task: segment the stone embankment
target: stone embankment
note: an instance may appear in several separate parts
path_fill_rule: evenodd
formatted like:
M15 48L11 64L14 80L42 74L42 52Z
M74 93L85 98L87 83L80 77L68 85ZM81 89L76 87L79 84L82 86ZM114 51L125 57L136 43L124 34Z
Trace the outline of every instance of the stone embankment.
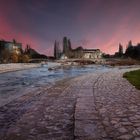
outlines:
M12 63L8 64L0 64L0 73L8 72L22 70L27 69L40 67L42 65L38 64L24 63Z
M108 72L98 72L63 81L58 83L54 86L50 88L46 88L36 92L25 95L6 105L0 108L0 139L3 140L140 140L140 91L130 84L127 80L122 78L123 73L127 71L134 70L132 69L113 69Z

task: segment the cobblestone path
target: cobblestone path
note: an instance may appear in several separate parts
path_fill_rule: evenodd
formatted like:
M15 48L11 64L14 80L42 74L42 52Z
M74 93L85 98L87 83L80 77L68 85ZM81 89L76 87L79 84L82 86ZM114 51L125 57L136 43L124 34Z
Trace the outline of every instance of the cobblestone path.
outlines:
M72 79L62 81L58 83L54 86L50 88L43 89L39 91L25 95L0 108L0 140L140 140L140 91L136 90L129 82L122 78L122 73L128 70L111 70L113 71L102 73L97 73L89 74Z

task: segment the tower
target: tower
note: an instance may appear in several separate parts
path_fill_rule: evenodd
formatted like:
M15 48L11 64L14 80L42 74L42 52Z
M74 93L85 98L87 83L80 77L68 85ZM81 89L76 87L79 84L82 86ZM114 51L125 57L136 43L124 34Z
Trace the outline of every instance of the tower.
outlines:
M64 37L63 40L63 52L66 56L68 49L68 44L67 37Z
M119 55L122 56L123 54L123 47L120 43L119 45Z
M70 39L67 39L67 37L64 37L63 40L63 54L64 54L69 58L70 58L72 49L71 47L71 43Z
M59 46L59 42L55 41L54 46L54 55L55 59L59 59L61 54L61 52Z

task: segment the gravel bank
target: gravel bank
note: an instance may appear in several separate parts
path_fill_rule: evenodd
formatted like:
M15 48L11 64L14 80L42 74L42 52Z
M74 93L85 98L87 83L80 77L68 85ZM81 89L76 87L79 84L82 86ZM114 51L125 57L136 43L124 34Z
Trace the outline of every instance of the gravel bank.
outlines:
M23 63L25 64L21 63L11 63L9 64L0 64L0 73L2 73L14 71L27 69L39 67L42 65L39 64L34 64L28 63L30 64L26 63L28 64Z

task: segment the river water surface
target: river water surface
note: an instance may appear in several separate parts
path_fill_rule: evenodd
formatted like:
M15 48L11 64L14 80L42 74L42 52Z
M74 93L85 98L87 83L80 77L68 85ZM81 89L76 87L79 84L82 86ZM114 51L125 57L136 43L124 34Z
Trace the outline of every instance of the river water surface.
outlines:
M61 69L50 71L48 71L48 65L45 65L39 68L35 68L26 70L12 72L0 74L0 106L2 106L15 99L23 95L40 88L44 86L52 86L56 81L61 80L67 78L75 77L80 75L84 75L84 74L97 72L109 71L110 68L104 66L98 65L90 65L82 67L73 67L66 69Z

